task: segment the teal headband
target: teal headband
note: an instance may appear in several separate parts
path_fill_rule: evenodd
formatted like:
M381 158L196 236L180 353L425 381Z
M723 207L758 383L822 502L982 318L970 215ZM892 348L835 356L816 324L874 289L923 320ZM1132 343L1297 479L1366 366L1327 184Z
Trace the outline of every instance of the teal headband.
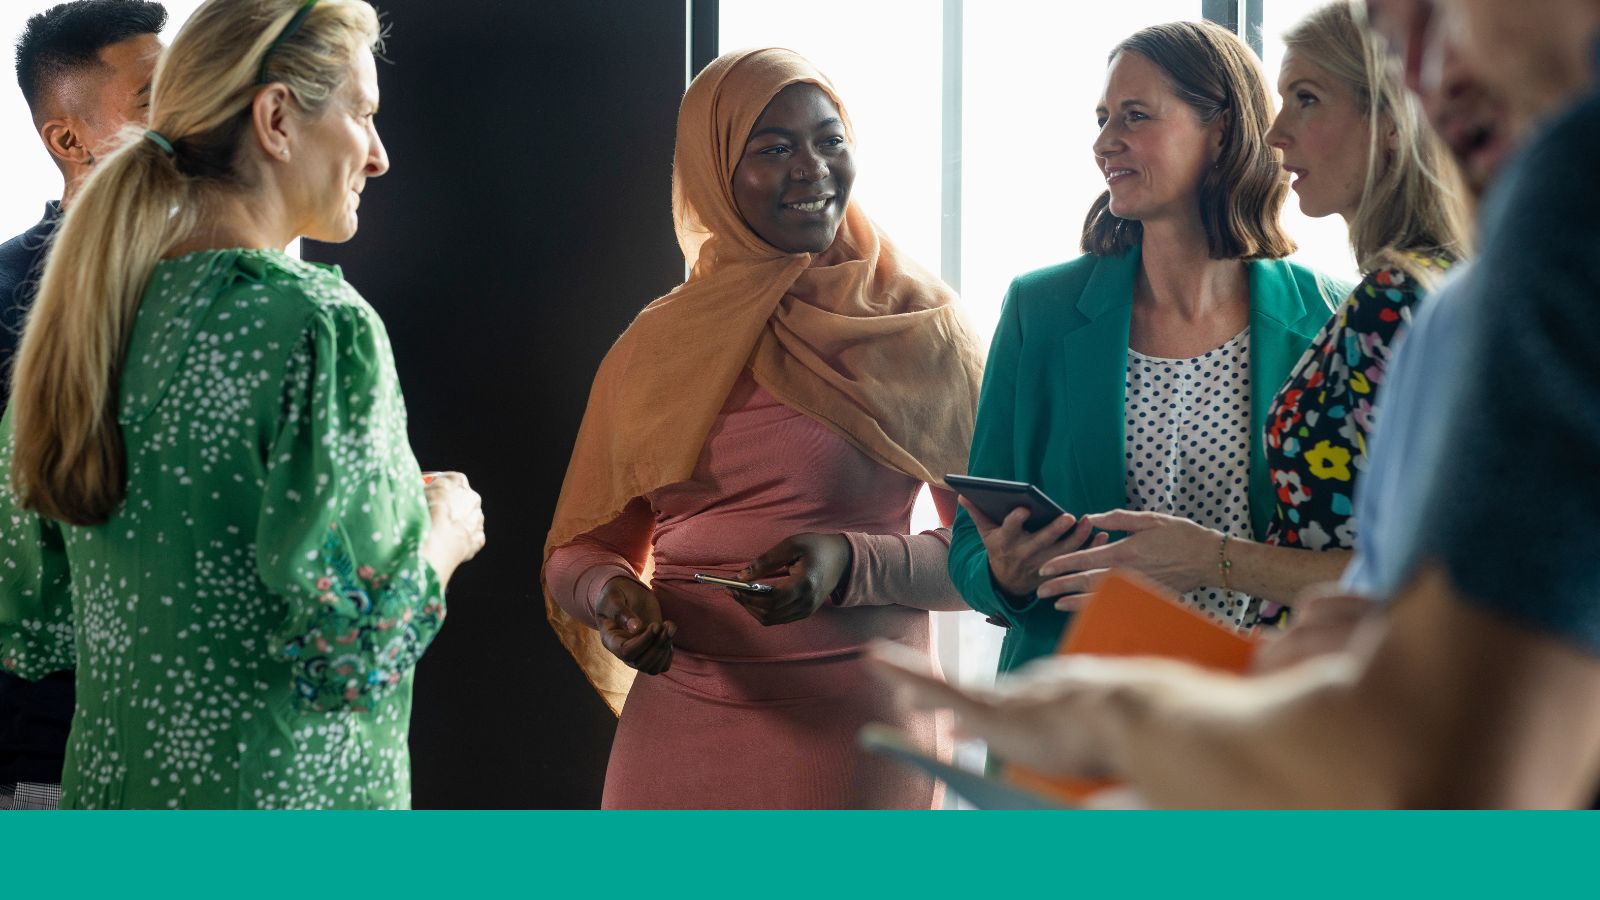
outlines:
M153 130L146 130L142 136L162 150L167 156L175 156L175 150L171 142L166 139L165 137Z
M266 50L263 56L258 76L258 84L269 84L267 68L273 54L282 44L296 33L319 0L306 0L298 11L290 20L282 31Z

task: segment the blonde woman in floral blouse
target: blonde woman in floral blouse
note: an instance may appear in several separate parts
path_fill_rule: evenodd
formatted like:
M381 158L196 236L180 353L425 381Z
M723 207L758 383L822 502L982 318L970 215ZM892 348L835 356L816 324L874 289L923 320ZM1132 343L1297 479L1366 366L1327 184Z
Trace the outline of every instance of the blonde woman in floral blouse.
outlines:
M1264 445L1277 499L1265 541L1230 538L1186 520L1158 513L1119 511L1089 517L1095 527L1131 533L1124 541L1060 556L1045 565L1041 595L1061 596L1068 607L1110 567L1137 568L1178 592L1220 582L1263 601L1260 617L1267 621L1282 620L1285 605L1310 584L1338 580L1354 548L1353 489L1367 459L1367 441L1390 352L1416 301L1465 250L1470 215L1459 173L1374 38L1356 23L1346 0L1339 0L1313 12L1289 31L1278 87L1283 106L1267 138L1281 152L1303 212L1310 216L1343 215L1364 277L1316 337L1278 393L1266 422Z
M104 159L66 215L23 340L10 407L0 434L0 665L27 678L75 667L78 702L67 751L62 804L68 807L405 807L410 801L407 740L413 668L444 619L444 584L483 544L481 505L461 475L439 475L427 489L406 437L406 417L383 324L335 269L297 261L280 250L298 235L339 242L355 234L360 190L389 166L372 120L378 100L373 52L380 33L375 12L361 0L212 0L198 10L157 67L147 131Z

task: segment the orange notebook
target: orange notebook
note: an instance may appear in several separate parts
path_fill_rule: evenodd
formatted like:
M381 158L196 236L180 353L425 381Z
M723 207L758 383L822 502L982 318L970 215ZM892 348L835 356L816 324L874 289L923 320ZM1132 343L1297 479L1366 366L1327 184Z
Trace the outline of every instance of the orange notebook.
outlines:
M1073 620L1062 641L1057 653L1111 656L1159 656L1218 670L1243 674L1249 667L1257 644L1255 637L1242 635L1181 604L1176 597L1163 587L1136 573L1118 569L1108 574ZM1004 773L1014 784L1044 794L1076 801L1116 783L1108 780L1066 779L1043 775L1019 766L1007 766Z

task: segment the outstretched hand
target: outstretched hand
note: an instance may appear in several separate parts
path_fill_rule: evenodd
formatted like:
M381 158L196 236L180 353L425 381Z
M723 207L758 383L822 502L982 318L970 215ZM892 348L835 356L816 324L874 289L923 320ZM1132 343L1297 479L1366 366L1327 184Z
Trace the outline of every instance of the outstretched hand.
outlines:
M1075 609L1112 568L1131 568L1181 594L1218 580L1221 534L1183 518L1159 513L1121 510L1086 516L1084 522L1101 531L1125 532L1128 536L1114 543L1101 543L1089 548L1054 556L1041 566L1038 573L1044 579L1038 588L1040 598L1061 597L1057 609Z

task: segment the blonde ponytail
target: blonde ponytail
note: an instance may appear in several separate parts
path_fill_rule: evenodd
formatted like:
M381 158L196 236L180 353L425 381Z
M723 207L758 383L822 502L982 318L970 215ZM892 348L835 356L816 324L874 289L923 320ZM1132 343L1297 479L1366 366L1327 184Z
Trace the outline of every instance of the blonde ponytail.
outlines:
M15 440L12 479L24 503L48 517L80 525L103 520L120 496L123 484L123 452L115 411L120 360L146 283L158 258L188 227L192 216L172 211L189 209L186 180L157 146L143 140L105 159L82 190L57 234L17 358L12 401Z
M235 163L251 125L250 116L267 49L304 5L301 0L211 0L196 11L158 63L152 88L151 127L172 144L173 154L142 136L143 128L125 130L121 146L100 161L72 203L55 238L17 356L10 402L14 439L10 481L24 507L73 525L104 523L125 494L124 451L116 412L123 359L145 287L157 262L202 225L209 203L225 192L247 192L252 188ZM382 33L374 10L362 0L321 0L266 61L267 82L285 84L297 104L308 113L320 112L344 80L358 51L377 46Z

